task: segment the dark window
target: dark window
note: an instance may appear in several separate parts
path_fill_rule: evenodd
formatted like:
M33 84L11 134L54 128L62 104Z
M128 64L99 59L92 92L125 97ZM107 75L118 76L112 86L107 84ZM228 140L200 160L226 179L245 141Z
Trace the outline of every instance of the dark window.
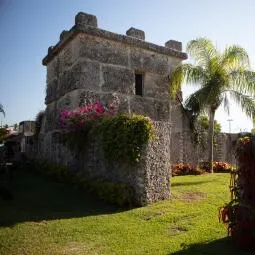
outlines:
M143 79L144 75L140 73L135 73L135 94L141 96L143 96Z

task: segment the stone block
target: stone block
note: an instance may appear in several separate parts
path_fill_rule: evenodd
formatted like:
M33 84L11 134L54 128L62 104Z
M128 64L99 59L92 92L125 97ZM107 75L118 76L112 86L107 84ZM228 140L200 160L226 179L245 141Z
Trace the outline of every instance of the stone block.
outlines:
M70 43L64 47L64 48L60 53L58 57L59 61L59 72L62 73L67 70L70 66L72 66L75 60L74 61L74 56L73 51L72 42Z
M150 117L151 119L156 120L156 114L154 104L154 100L152 99L148 99L143 97L137 96L133 96L135 97L130 98L130 112L133 113L145 115Z
M79 12L75 17L75 25L82 26L80 27L86 26L90 26L97 27L97 17L93 15L82 12Z
M107 105L112 104L116 107L116 111L120 113L129 113L129 102L127 96L121 95L123 94L113 93L101 94L100 99L101 102L106 104Z
M130 58L131 62L131 67L141 71L155 73L166 75L169 73L168 60L167 56L166 56L153 52L145 51L147 50L132 49Z
M100 93L92 91L82 90L79 94L79 99L78 97L79 105L80 107L86 105L94 103L98 101L100 101L101 97L100 98Z
M131 28L126 31L126 35L129 36L142 40L145 40L145 32L141 30L131 27Z
M99 90L100 76L100 74L99 69L100 71L99 63L95 62L87 61L82 61L78 63L74 66L74 67L63 73L60 79L58 94L60 96L62 96L71 91L77 89L95 90Z
M59 37L60 41L64 41L65 39L69 37L69 31L65 30L63 30L60 35L60 39Z
M47 83L49 83L53 80L58 79L58 78L60 74L60 63L58 57L56 57L52 59L47 65L47 75L46 79Z
M155 120L164 121L170 121L170 115L169 102L167 99L166 101L160 100L154 100L155 112Z
M162 100L169 100L169 81L167 76L165 75L160 75L147 72L144 77L144 96L147 97L145 96L151 97Z
M45 112L45 132L47 132L53 130L57 127L58 123L58 119L56 115L56 105L54 101L53 103L49 104L46 109Z
M46 93L45 104L48 104L56 100L57 98L57 84L58 82L56 78L55 80L54 80L48 84L47 83Z
M170 40L165 43L165 47L170 48L174 50L180 51L181 53L182 49L182 43L178 41L172 40Z
M128 113L129 111L129 102L127 97L123 95L116 93L104 93L89 91L83 91L79 93L79 106L83 106L89 104L95 103L95 102L99 101L104 105L108 105L113 104L115 107L116 105L116 111L119 112L124 113Z
M157 121L161 120L165 120L168 121L170 116L169 109L169 105L168 101L164 101L156 100L150 98L146 98L138 96L137 96L130 98L130 109L131 113L135 113L140 114L147 116L148 116L153 120Z
M103 66L102 69L102 73L104 82L102 85L102 91L109 92L113 92L122 93L128 95L134 95L135 91L135 78L134 71L130 69L125 68L121 68L114 66Z
M97 38L90 36L88 36L84 35L80 37L80 46L79 55L82 57L98 61L102 63L114 64L115 65L128 66L128 50L125 45L122 45L113 41L111 41L101 38Z

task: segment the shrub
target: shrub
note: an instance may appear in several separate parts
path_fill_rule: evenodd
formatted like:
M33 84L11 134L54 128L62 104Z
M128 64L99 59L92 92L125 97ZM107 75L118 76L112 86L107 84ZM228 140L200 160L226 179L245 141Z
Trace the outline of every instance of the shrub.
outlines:
M199 175L205 173L202 170L195 166L190 164L184 163L176 163L178 164L173 164L171 170L172 168L172 176L191 175Z
M104 119L100 122L99 132L101 137L102 146L105 158L108 162L115 161L127 161L132 164L136 164L140 161L141 153L143 146L150 140L154 137L153 126L152 121L147 117L140 115L136 115L120 114L112 118L108 118Z
M129 163L134 164L139 163L143 146L151 139L154 137L153 124L150 118L141 115L131 114L121 114L115 115L115 111L114 106L110 104L110 107L103 106L99 101L94 104L92 104L73 110L65 110L60 113L60 122L63 129L64 129L63 140L67 142L71 149L75 149L77 151L81 151L85 149L88 143L89 137L96 137L101 145L103 150L105 159L109 162L116 161L126 161Z
M229 163L225 162L218 162L214 161L213 164L213 169L215 173L227 173L231 172L234 168L234 166ZM200 162L199 164L199 168L200 168L207 172L210 172L210 163L208 162Z
M244 136L239 139L237 148L236 152L236 156L238 161L238 169L232 172L231 175L230 189L232 201L227 204L220 209L219 217L221 221L227 225L228 229L228 235L231 236L235 243L239 246L245 249L250 249L255 250L255 238L254 234L255 224L255 177L254 173L255 165L254 153L255 147L255 141L254 137L248 136Z

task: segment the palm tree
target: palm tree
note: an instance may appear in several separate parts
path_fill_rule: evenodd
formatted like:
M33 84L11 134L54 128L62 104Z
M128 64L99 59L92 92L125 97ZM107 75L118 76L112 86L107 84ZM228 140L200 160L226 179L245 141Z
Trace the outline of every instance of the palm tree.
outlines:
M170 82L170 93L173 99L180 90L183 83L195 85L202 85L199 89L188 97L185 102L185 108L190 109L196 118L201 113L206 111L209 116L208 145L208 160L211 166L211 172L213 172L213 145L214 123L215 113L221 104L223 104L226 111L229 112L229 105L230 99L234 100L241 108L245 112L248 117L255 119L255 73L250 70L249 59L247 52L241 47L235 45L227 47L222 54L218 51L211 41L205 38L199 38L189 42L187 46L187 51L194 60L194 64L185 63L178 66L177 67L172 74Z
M2 113L5 117L5 112L2 104L0 104L0 113Z

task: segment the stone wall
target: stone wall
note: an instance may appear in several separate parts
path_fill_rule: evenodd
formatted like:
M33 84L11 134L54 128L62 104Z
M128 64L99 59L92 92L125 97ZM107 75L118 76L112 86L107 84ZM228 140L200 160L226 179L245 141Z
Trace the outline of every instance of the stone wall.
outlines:
M45 121L40 136L39 154L50 161L60 164L64 164L77 171L83 171L94 177L103 177L108 180L126 183L133 187L136 192L136 200L142 205L169 197L170 159L170 102L168 94L169 76L173 70L182 60L188 57L182 51L181 43L173 40L166 42L165 47L156 45L145 41L145 33L137 28L130 28L124 36L97 28L96 16L80 13L75 17L75 25L68 31L63 31L60 35L60 41L53 47L49 47L48 54L43 60L43 64L47 66L47 80ZM73 109L99 100L103 102L114 102L117 107L118 112L143 114L148 116L155 122L156 134L157 139L150 144L144 149L141 166L133 168L122 163L109 166L105 163L97 141L91 144L86 154L77 156L58 142L59 125L58 121L59 113L64 109ZM135 95L135 73L143 74L143 96Z
M203 146L198 146L195 142L195 138L190 126L190 122L189 118L187 114L184 110L179 100L174 103L172 103L171 112L171 121L172 125L171 140L171 163L173 164L183 162L181 163L185 163L198 164L199 162L208 161L208 151L206 142ZM223 161L231 163L236 165L235 154L235 146L238 136L237 134L221 133L217 135L214 148L214 161Z

